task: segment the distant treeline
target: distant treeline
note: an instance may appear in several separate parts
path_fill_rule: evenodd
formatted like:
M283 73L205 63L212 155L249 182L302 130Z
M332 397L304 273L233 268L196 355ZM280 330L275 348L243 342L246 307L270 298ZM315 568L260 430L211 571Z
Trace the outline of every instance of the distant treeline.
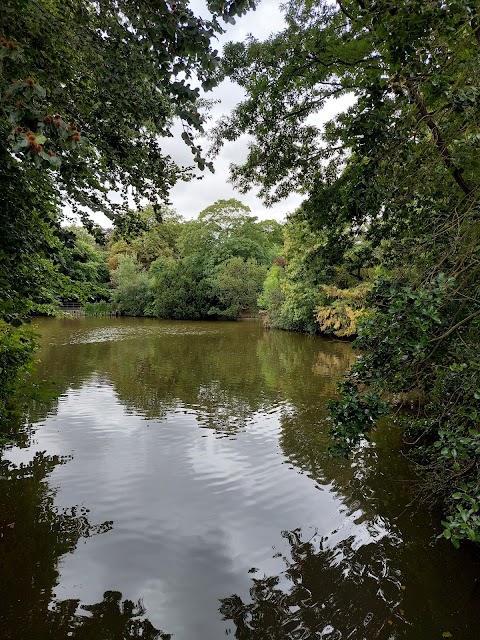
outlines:
M105 244L100 244L81 227L70 227L76 239L65 274L75 283L76 300L83 302L86 315L121 314L135 316L151 316L173 319L238 319L244 312L255 313L261 310L267 327L349 336L356 333L358 319L365 315L365 298L375 271L361 267L361 250L364 244L360 235L355 246L343 264L331 266L320 256L321 237L309 230L298 214L293 214L284 225L274 220L260 221L251 215L249 208L237 200L218 200L201 212L196 219L186 221L167 207L156 211L150 206L140 211L131 211L117 220L116 226L105 233Z

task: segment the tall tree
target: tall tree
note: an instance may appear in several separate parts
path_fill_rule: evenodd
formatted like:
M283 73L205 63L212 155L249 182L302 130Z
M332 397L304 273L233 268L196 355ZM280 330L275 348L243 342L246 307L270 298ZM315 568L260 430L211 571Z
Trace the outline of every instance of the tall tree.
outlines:
M256 309L256 299L266 272L265 266L273 259L280 247L277 243L281 233L281 225L275 221L259 223L256 217L251 216L249 207L235 199L217 201L203 210L196 219L181 224L176 248L179 255L176 261L163 253L152 265L151 272L153 277L156 302L156 314L164 317L188 319L219 317L237 319L243 309Z

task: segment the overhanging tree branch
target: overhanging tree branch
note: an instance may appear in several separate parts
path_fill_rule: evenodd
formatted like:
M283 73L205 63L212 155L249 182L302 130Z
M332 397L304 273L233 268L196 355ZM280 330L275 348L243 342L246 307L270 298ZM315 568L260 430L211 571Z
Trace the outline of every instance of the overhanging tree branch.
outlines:
M457 184L466 195L470 195L473 190L463 177L462 170L457 167L452 157L447 145L437 124L428 110L422 97L416 86L411 82L407 82L406 85L408 93L412 98L423 120L431 131L435 144L443 160L445 165L451 173Z

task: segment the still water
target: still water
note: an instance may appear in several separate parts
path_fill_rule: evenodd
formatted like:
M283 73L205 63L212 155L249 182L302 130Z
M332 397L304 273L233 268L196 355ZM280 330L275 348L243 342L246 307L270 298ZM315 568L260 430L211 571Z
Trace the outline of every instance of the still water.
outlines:
M4 448L0 465L0 634L1 640L122 640L131 639L219 640L225 636L244 640L297 639L478 639L480 635L480 556L471 549L456 552L447 541L436 541L438 515L428 513L415 470L399 452L399 435L394 427L379 429L374 441L348 461L326 459L325 404L334 393L336 382L355 357L349 344L296 334L265 330L256 322L226 323L177 322L121 318L117 319L41 319L36 324L43 337L36 376L43 386L50 385L51 399L33 401L22 445Z

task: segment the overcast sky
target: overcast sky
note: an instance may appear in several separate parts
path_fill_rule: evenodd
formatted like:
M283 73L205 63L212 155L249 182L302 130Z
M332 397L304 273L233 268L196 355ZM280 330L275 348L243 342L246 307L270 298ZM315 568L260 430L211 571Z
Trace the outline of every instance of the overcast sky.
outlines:
M237 198L249 206L254 214L261 219L269 218L282 219L299 205L302 199L299 195L294 195L270 208L266 208L256 195L256 189L241 195L229 182L229 166L231 162L240 163L246 158L248 139L246 136L236 142L226 143L214 162L215 174L205 171L202 179L187 183L178 183L171 192L171 199L176 210L186 218L194 217L204 208L219 198ZM250 34L262 40L285 27L279 0L262 0L256 11L251 11L236 20L236 25L226 25L226 32L218 41L219 51L227 41L242 41ZM215 120L222 115L228 114L243 97L242 89L230 81L226 81L205 96L219 101L212 110L212 115ZM177 162L191 163L191 152L181 143L170 138L164 148ZM204 11L201 2L195 0L192 4L193 9L201 15Z
M206 207L219 199L237 198L250 207L254 215L261 219L284 219L288 213L294 211L303 199L300 195L294 194L268 209L256 195L256 188L245 194L239 193L229 182L229 164L240 163L246 158L248 139L245 135L239 141L226 143L214 161L215 173L203 172L201 180L194 180L188 183L180 182L172 189L170 198L174 209L187 219L195 217ZM251 11L237 20L235 25L227 25L225 34L218 39L219 52L227 41L243 41L249 33L262 40L270 35L283 29L285 25L278 0L262 0L256 11ZM230 81L226 81L204 97L218 101L212 109L212 123L222 115L228 114L243 97L242 89ZM165 139L162 143L163 150L181 165L192 165L192 156L190 150L180 138L181 126L174 126L174 137ZM328 121L339 109L339 103L335 101L331 104L326 106L320 117L321 122ZM206 15L205 3L200 0L193 0L191 5L196 14ZM109 222L103 215L94 215L95 220L104 226L110 226ZM208 146L207 142L202 145L204 149Z

